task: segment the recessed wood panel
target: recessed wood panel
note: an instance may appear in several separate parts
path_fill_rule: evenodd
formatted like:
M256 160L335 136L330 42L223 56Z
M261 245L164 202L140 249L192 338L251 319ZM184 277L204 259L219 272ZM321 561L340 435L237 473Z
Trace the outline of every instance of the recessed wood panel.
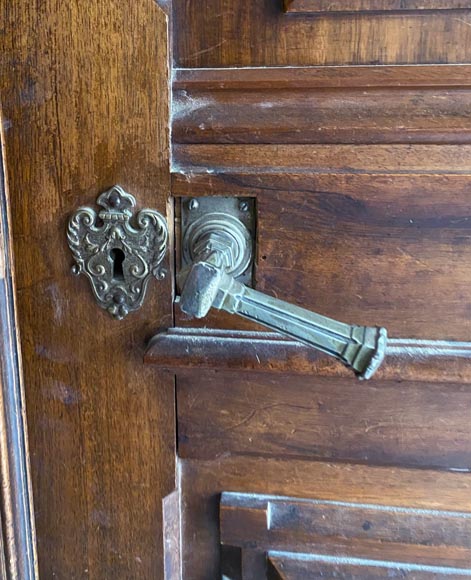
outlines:
M396 12L413 11L436 10L459 10L471 8L471 2L468 0L365 0L285 0L284 5L287 13L308 14L314 14L338 12Z
M471 393L468 385L385 381L359 382L352 377L345 379L318 377L277 377L255 374L213 374L208 371L197 375L182 375L177 379L179 436L179 455L190 458L216 458L226 453L280 457L301 457L307 460L322 459L427 467L452 468L468 470L471 463L471 426L469 420Z
M465 63L471 61L471 19L468 11L441 10L445 3L454 7L462 6L469 7L469 0L425 0L421 5L430 6L432 1L435 9L397 12L318 13L322 17L316 18L309 14L285 14L282 0L205 0L204 9L199 1L175 0L173 4L174 26L174 52L176 66L187 68L339 65ZM308 0L311 7L373 6L372 2L384 8L388 0L334 0L329 3L325 0ZM420 6L418 0L410 0L399 3L404 6ZM389 5L398 6L399 0L392 0Z
M243 570L242 578L302 580L318 577L372 580L395 577L415 579L428 579L471 577L469 540L471 513L460 511L425 510L414 508L399 508L385 504L366 504L337 501L329 502L313 499L230 492L222 492L220 510L221 544L241 548L243 564L245 553L265 555L268 565L268 575L263 569L263 561L260 557L259 572L256 576L253 570Z
M374 504L406 509L445 510L453 512L470 512L469 474L438 471L376 467L359 465L260 458L234 455L226 452L220 459L212 461L181 461L182 500L186 515L183 520L183 575L194 580L204 580L218 577L220 560L219 507L221 493L227 490L250 494L267 494L348 503ZM355 552L358 542L345 540L337 543L327 536L324 543L311 542L309 549L335 556L345 556L347 542L351 557L361 557L361 552ZM404 545L375 541L368 545L368 558L376 560L386 559L385 550L389 552L388 556L401 562L407 552ZM469 557L459 549L444 546L433 548L438 559L433 562L450 565L453 558L455 567L469 568ZM412 561L426 563L431 550L428 545L415 545ZM373 533L374 527L367 530L363 528L366 518L358 529L358 535ZM446 528L431 525L432 532L446 533ZM266 517L258 520L266 526ZM247 537L250 529L246 526L244 531ZM355 569L358 578L365 578ZM254 576L259 580L262 576Z
M286 171L282 168L261 171L202 173L192 171L174 176L174 195L228 195L257 197L258 224L255 287L259 290L331 317L351 323L386 326L391 337L468 341L471 334L469 283L471 276L471 236L468 201L471 184L471 174L459 174L388 171L353 171L347 167L330 172ZM225 316L225 328L234 328L234 317ZM274 158L264 158L267 166ZM183 316L177 324L184 326Z

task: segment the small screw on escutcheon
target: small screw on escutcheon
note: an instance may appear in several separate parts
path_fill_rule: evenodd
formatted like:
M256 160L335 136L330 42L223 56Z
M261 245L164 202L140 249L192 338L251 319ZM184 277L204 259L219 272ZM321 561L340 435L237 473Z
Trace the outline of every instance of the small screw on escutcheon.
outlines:
M249 202L245 200L241 200L239 204L239 210L242 212L248 212L250 207L249 204Z
M194 198L189 201L188 207L190 211L194 211L198 209L199 207L199 203L197 199Z

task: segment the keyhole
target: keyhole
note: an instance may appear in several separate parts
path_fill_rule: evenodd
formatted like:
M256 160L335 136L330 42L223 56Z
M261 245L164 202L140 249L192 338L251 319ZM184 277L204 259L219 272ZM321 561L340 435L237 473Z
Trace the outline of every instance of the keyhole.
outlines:
M113 268L112 272L113 280L122 281L124 280L123 264L125 259L125 255L123 251L118 248L111 249L110 256L113 264Z

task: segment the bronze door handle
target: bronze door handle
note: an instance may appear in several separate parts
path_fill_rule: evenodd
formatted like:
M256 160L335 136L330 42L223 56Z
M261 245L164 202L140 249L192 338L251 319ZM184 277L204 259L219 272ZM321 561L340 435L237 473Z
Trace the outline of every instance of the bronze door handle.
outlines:
M183 241L185 252L193 257L193 263L182 270L178 276L182 294L178 300L181 310L191 317L202 318L213 308L224 310L259 323L306 344L338 359L363 379L369 379L379 367L385 356L387 337L386 328L349 325L259 292L236 280L235 276L243 270L252 255L251 237L244 224L231 214L215 213L203 216L193 224Z

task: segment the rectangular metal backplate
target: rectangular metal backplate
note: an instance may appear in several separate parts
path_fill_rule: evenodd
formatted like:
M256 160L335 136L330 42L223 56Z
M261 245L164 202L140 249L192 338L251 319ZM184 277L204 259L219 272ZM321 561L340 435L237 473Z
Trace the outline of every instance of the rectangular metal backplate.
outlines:
M183 243L187 229L196 221L211 214L219 213L228 214L239 219L243 223L250 233L255 247L256 221L256 202L255 198L243 197L245 198L211 196L213 197L186 197L180 199L181 232L180 247L180 260L181 267L190 266L190 261L184 250ZM249 286L252 286L253 278L253 260L251 264L241 275L237 277L237 280Z

